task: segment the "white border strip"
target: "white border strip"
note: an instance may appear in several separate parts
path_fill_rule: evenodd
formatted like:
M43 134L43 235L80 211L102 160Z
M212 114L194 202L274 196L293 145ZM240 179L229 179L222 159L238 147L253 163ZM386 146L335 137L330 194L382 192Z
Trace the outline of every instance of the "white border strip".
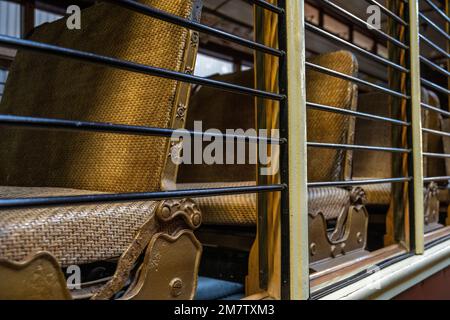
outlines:
M348 286L322 298L322 300L365 300L370 299L385 300L390 299L396 296L440 271L450 266L450 239L427 250L424 254L411 257L394 264L371 275L358 282Z

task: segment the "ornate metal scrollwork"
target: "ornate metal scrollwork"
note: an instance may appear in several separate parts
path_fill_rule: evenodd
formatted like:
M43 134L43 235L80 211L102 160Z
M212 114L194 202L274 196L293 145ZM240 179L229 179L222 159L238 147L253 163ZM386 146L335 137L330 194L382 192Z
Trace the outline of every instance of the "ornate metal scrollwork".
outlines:
M329 234L326 219L322 213L312 214L309 215L309 224L310 260L312 269L318 271L332 267L340 263L366 255L367 251L365 250L367 238L368 214L364 204L366 201L366 195L363 189L359 187L355 187L350 190L350 200L349 207L341 212L338 217L334 231Z
M169 222L173 220L177 217L181 217L184 221L190 228L194 229L198 228L201 224L202 220L201 212L196 203L190 199L171 199L165 201L161 203L157 209L156 215L160 221L165 222Z
M428 232L443 226L439 224L439 212L440 204L438 196L438 185L434 182L432 182L425 191L424 204L424 217L425 231Z

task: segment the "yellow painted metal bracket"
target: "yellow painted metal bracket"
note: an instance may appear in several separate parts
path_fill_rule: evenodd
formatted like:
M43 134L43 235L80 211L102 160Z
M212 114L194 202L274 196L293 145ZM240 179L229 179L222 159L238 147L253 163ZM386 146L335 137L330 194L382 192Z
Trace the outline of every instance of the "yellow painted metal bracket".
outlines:
M296 300L309 298L308 225L308 211L307 204L308 200L307 183L307 143L306 102L305 55L305 36L304 20L305 14L304 1L292 0L286 0L286 14L287 60L288 93L289 149L289 162L290 234L290 298Z
M415 249L416 254L424 254L424 213L423 190L424 186L423 175L422 132L421 113L421 96L420 67L419 28L418 1L409 1L410 30L410 71L411 89L412 141L413 178L414 200L414 240L413 244Z

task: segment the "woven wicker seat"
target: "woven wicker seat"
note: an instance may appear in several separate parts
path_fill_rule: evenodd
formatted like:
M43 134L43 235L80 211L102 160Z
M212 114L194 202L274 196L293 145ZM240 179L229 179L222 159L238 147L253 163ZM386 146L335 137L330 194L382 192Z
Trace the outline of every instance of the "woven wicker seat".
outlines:
M353 163L353 178L361 180L379 178L388 178L392 175L391 171L392 166L390 153L361 151L358 150L354 152ZM388 147L392 145L391 140L391 124L378 121L374 121L358 118L356 122L355 135L355 144L360 145L368 145ZM358 103L358 111L388 117L391 115L388 95L377 93L369 93L360 95ZM389 205L391 194L391 184L386 184L365 185L363 188L366 194L368 205Z
M6 275L13 270L18 270L14 284L26 281L26 269L33 265L34 258L40 261L40 252L48 252L57 265L64 266L86 264L112 259L117 259L117 269L110 281L94 293L96 298L110 298L123 288L133 268L139 268L133 283L124 298L173 298L169 284L171 277L179 276L184 283L179 299L193 298L201 248L192 231L201 223L201 215L194 202L188 199L177 200L49 206L3 210L0 216L0 282L7 286ZM1 127L0 149L9 151L0 154L0 198L82 195L123 192L144 192L159 191L173 186L177 167L167 156L170 152L169 138L43 130ZM175 116L180 106L187 107L191 85L175 81L44 54L19 51L11 68L0 107L0 113L17 115L167 128L184 126L184 119ZM82 11L82 30L68 30L64 19L36 28L30 39L180 72L191 73L194 67L198 43L198 33L107 3L99 3ZM187 19L199 20L201 5L199 0L144 0L143 3ZM160 268L155 271L150 267L157 254ZM8 297L2 286L0 297ZM145 255L144 261L137 263L140 255ZM177 250L183 250L184 255L175 254ZM32 296L32 291L23 295Z
M424 176L429 177L446 176L446 166L445 159L430 157L425 157L426 161L424 171ZM425 139L426 145L424 145L424 152L435 153L445 153L444 148L445 146L443 137L435 134L424 133L423 138ZM442 125L442 120L443 118L441 114L427 109L427 112L423 127L439 131L444 131ZM441 103L439 98L436 93L428 90L428 104L436 108L441 108Z
M0 222L0 257L16 261L22 261L29 256L40 251L47 251L52 253L62 266L77 265L119 257L132 242L137 232L143 224L153 217L159 202L154 201L115 204L71 205L7 210L3 210ZM98 194L97 192L73 189L29 187L0 187L0 198L20 198L54 196L66 196Z
M355 151L354 155L353 172L354 179L361 179L388 178L392 176L392 154L380 152ZM392 139L391 124L387 123L367 120L358 118L356 124L356 135L355 142L359 145L368 145L388 147L392 146ZM425 221L427 230L435 228L439 226L438 221L439 217L436 208L439 208L439 198L443 199L446 195L446 190L437 190L437 185L433 183L424 189L425 209ZM359 103L359 110L366 113L374 114L386 117L391 117L389 97L385 94L377 93L368 93L360 96ZM390 205L391 197L392 184L387 183L362 186L366 194L368 206L381 206L386 208ZM441 176L446 174L443 171L444 163L443 159L424 158L424 176ZM442 141L441 137L435 135L424 133L423 140L423 146L424 152L438 153L442 153ZM441 130L440 115L434 112L430 112L425 109L422 112L422 119L423 127L435 130ZM422 101L427 104L440 108L439 98L434 93L423 88L422 91Z
M201 209L203 218L205 224L218 225L237 225L244 226L255 225L256 221L256 194L244 194L238 195L217 197L201 198L194 199ZM314 215L320 212L324 215L327 220L335 218L342 212L349 209L350 203L350 195L348 191L340 188L309 188L308 199L309 212ZM226 183L201 183L177 184L178 189L209 188L241 186L254 186L255 182L240 182L233 183L228 182Z
M388 206L390 202L392 185L389 183L385 183L381 184L377 184L367 185L361 186L364 190L366 196L366 200L368 205ZM374 179L369 177L358 177L358 179L363 180Z
M203 121L203 129L216 128L223 132L227 129L238 128L245 130L254 128L255 111L253 98L224 93L218 97L214 89L201 87L193 94L186 124L187 128L193 129L193 121ZM178 190L194 186L255 185L255 165L181 165L178 177ZM240 195L238 196L215 197L207 199L196 199L202 208L204 224L251 225L256 224L256 195ZM354 109L356 104L356 87L348 82L313 71L307 73L307 95L308 101L350 109ZM354 124L351 118L339 114L308 110L308 128L309 140L317 142L340 143L352 143L353 131ZM343 180L350 177L351 151L316 149L310 149L308 157L308 177L310 181L330 181ZM326 188L322 191L310 190L310 207L313 214L320 203L325 219L336 219L342 211L343 207L349 206L349 193L340 188ZM353 75L357 69L356 59L348 52L340 51L312 58L312 62L343 73ZM214 79L252 87L253 83L253 70L231 74L211 77ZM214 112L205 112L203 107L207 101L214 101ZM209 181L220 181L223 183L209 183Z
M194 121L202 121L203 129L216 128L223 132L227 129L241 129L245 131L255 127L255 110L253 97L239 96L225 93L218 96L215 90L199 86L193 93L186 123L187 128L194 129ZM358 198L357 194L341 188L313 188L308 190L308 196L310 227L314 232L314 236L310 239L311 243L317 243L318 250L324 252L328 250L323 242L345 240L347 235L343 230L349 228L345 223L347 215ZM177 189L230 186L249 186L256 184L256 169L254 165L221 165L188 165L182 164L177 179ZM202 211L204 225L254 226L257 222L257 195L244 195L201 198L195 199ZM307 101L353 110L356 106L357 87L350 82L313 71L307 71ZM349 144L353 142L354 121L351 117L314 110L308 110L308 140L317 142ZM308 155L308 181L335 181L349 179L351 175L351 167L352 151L347 150L310 149ZM357 63L352 53L340 51L318 56L311 59L312 62L348 75L355 75L357 71ZM216 75L211 79L229 82L249 87L253 86L253 70L225 75ZM338 226L332 236L328 233L327 224L331 220ZM214 101L214 110L206 113L203 106ZM317 257L327 258L318 253ZM325 254L330 258L330 251ZM311 261L318 260L314 256ZM247 147L247 154L251 149ZM361 241L357 246L361 248ZM353 244L348 245L353 248Z
M361 151L354 151L353 172L353 178L361 180L379 178L388 178L392 176L392 157L390 153ZM356 122L356 131L355 143L359 145L367 145L387 147L392 147L392 132L390 124L379 121L374 121L358 118ZM358 105L358 110L362 112L373 114L390 118L391 114L389 96L382 93L368 93L360 95ZM381 184L367 185L363 186L367 197L367 205L381 205L388 206L390 202L392 185L388 184Z

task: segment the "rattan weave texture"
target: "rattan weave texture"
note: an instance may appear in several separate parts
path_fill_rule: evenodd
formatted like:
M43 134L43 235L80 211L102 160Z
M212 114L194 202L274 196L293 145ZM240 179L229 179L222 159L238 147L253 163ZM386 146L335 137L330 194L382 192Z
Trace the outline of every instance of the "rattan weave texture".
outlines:
M244 194L242 195L222 196L216 197L198 198L194 199L201 209L203 217L203 224L208 225L233 225L250 226L256 224L256 194ZM339 188L310 188L308 191L308 209L311 214L323 213L326 219L338 218L337 217L343 208L348 208L350 204L350 193L346 190ZM228 187L237 186L254 186L255 182L237 182L231 183L228 182L224 183L200 183L178 184L177 189Z
M167 128L171 125L177 87L176 81L134 73L43 54L19 51L13 64L0 107L0 113L75 120L96 121ZM0 150L8 150L0 154L0 185L36 187L56 187L115 192L151 191L160 190L161 176L167 154L167 138L91 133L23 130L25 129L0 128ZM82 11L82 30L67 30L64 19L39 27L30 38L33 40L53 44L177 71L182 71L184 52L188 42L188 30L108 3L100 3ZM193 1L179 0L164 1L158 0L145 0L144 3L186 18L191 15Z
M158 201L141 201L137 202L78 205L52 206L32 208L2 210L0 217L0 257L16 261L20 261L27 257L40 251L48 251L65 267L69 265L95 262L119 257L132 241L141 226L154 215ZM90 191L58 188L0 187L0 198L20 197L69 196L94 193Z
M350 82L315 71L308 71L306 75L307 93L307 101L355 111L357 103L357 87ZM346 144L352 144L354 137L354 118L335 113L321 111L310 108L307 113L307 120L308 140L315 142ZM346 150L320 149L311 148L308 151L308 178L309 182L342 180L351 177L351 165L352 151ZM338 51L317 56L311 59L311 62L347 75L356 76L358 69L357 59L349 51Z

